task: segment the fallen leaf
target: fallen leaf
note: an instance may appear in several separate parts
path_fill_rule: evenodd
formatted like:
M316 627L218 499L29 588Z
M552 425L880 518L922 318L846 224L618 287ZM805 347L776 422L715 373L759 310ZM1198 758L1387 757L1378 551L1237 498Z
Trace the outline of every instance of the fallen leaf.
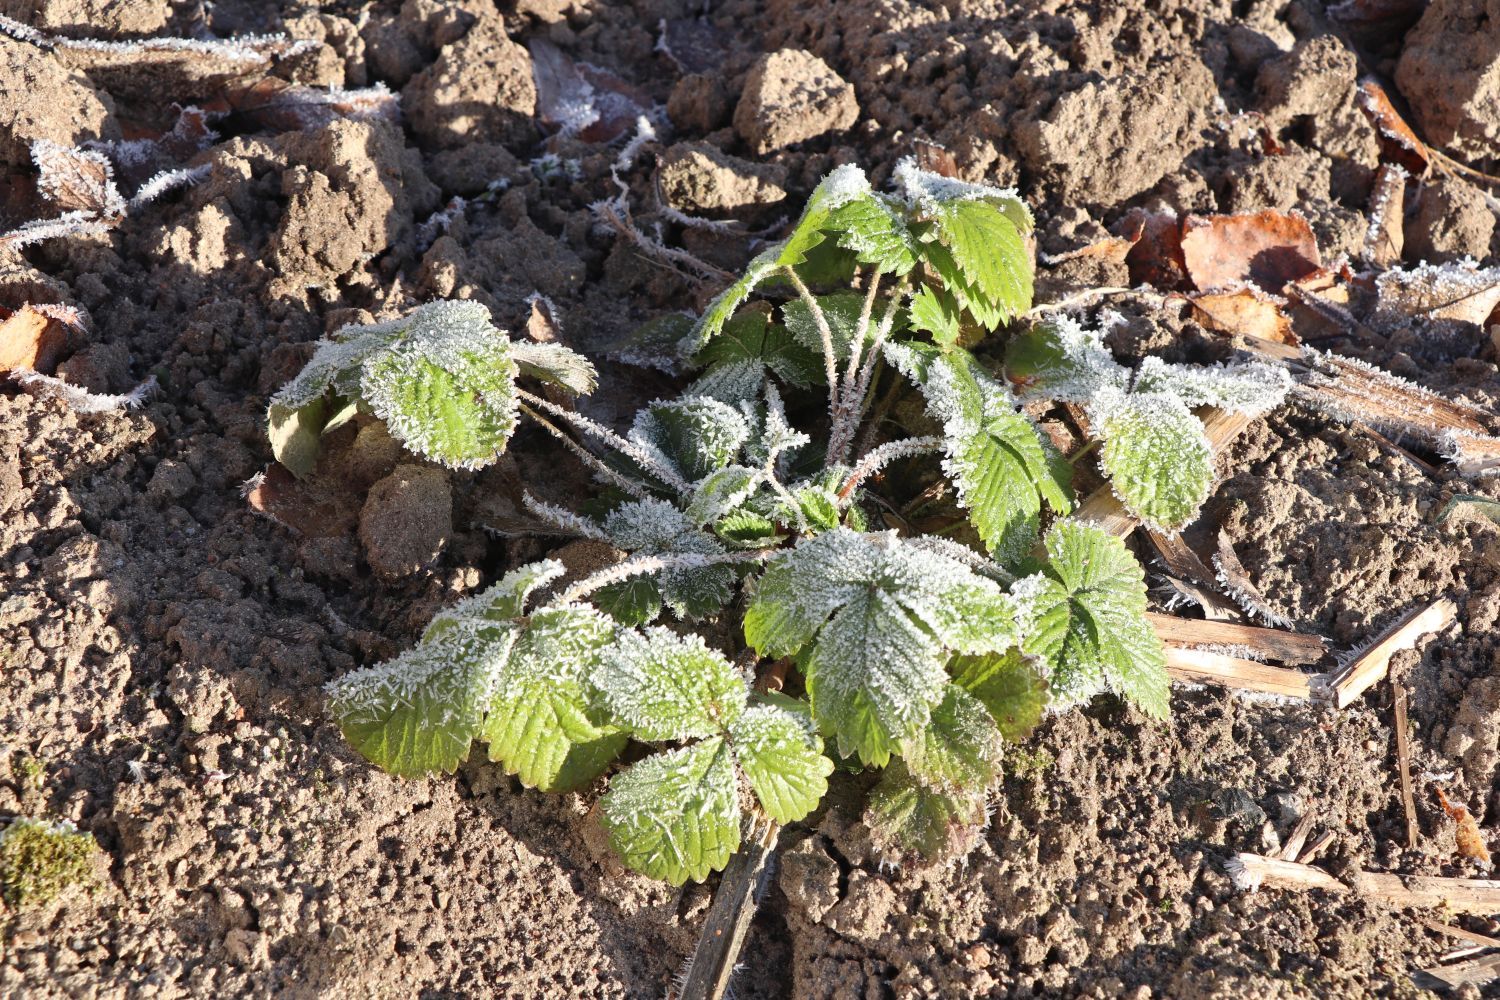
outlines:
M661 32L656 43L656 51L668 56L682 74L705 74L721 65L728 50L723 35L706 19L691 18L669 20L661 23Z
M1362 250L1363 257L1377 267L1384 268L1397 264L1400 260L1404 246L1404 219L1405 193L1410 174L1400 164L1384 163L1376 172L1369 203L1367 227Z
M921 169L949 178L958 178L959 168L955 157L947 148L927 140L919 140L913 142L914 154L918 165Z
M1300 216L1268 210L1260 212L1236 215L1188 216L1184 221L1181 239L1181 251L1188 276L1199 290L1208 291L1250 282L1273 294L1280 292L1287 283L1307 276L1321 267L1316 240L1307 221Z
M338 537L353 530L360 510L360 498L327 477L316 475L300 481L285 467L274 463L243 484L242 493L253 510L307 537Z
M1116 265L1125 263L1137 240L1120 236L1110 236L1076 249L1058 254L1045 256L1044 263L1050 266L1056 266L1071 260L1084 259L1095 260Z
M115 184L110 160L101 152L65 146L43 139L32 141L30 149L31 157L39 172L38 189L46 199L66 212L84 211L106 220L118 220L124 216L125 203Z
M534 293L528 300L530 304L530 312L527 322L527 333L530 339L539 343L551 343L558 341L561 331L560 324L556 316L555 307L549 298L539 293Z
M384 120L393 122L399 119L399 98L382 84L356 89L310 87L274 77L265 77L246 84L236 84L226 88L222 95L227 110L250 119L258 126L278 131L298 131L320 128L340 119L360 121Z
M1282 309L1286 301L1247 284L1236 289L1189 295L1195 317L1202 326L1215 331L1243 335L1295 346L1300 342L1293 330L1291 322Z
M1451 804L1441 786L1435 789L1442 808L1457 824L1456 835L1457 848L1460 856L1478 860L1485 864L1490 864L1490 855L1477 822L1465 806Z
M1392 268L1376 277L1377 312L1387 317L1446 319L1483 325L1500 304L1500 267L1481 268L1474 261L1456 261L1442 264L1423 264L1411 269Z
M1164 291L1183 290L1191 287L1183 254L1181 220L1172 212L1151 212L1134 208L1119 224L1117 235L1132 242L1126 258L1132 284L1147 284Z
M611 141L631 129L650 106L649 98L608 70L573 60L552 43L538 38L528 42L537 94L537 115L546 124L555 126L563 136L574 136L586 142L598 143Z
M1386 93L1373 78L1365 78L1359 82L1358 104L1376 130L1383 159L1399 164L1418 176L1425 175L1432 158L1428 148L1397 112Z
M26 305L0 319L0 372L8 372L15 369L28 369L50 373L57 362L68 339L67 326L31 305Z

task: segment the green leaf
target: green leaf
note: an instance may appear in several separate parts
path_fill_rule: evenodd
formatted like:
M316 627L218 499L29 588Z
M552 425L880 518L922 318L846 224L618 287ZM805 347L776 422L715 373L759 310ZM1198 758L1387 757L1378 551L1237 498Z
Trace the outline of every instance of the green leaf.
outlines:
M723 655L709 648L697 635L680 636L664 628L650 628L643 633L622 632L601 655L593 671L592 682L607 713L644 741L679 740L720 734L744 712L748 695L745 683Z
M836 292L814 297L829 324L836 359L847 362L864 304L864 295L852 292ZM815 381L822 384L825 380L822 364L822 346L821 334L809 306L801 298L788 300L781 308L786 329L797 344L816 359ZM880 313L876 309L866 334L866 342L872 334ZM905 326L898 317L892 328L893 333L899 332Z
M726 549L718 539L694 525L683 512L664 500L648 499L623 503L606 517L603 527L605 533L617 546L639 554L685 554L710 556L722 554ZM669 569L653 575L662 599L675 612L683 617L698 618L721 609L731 599L737 574L733 566L720 564ZM626 612L635 607L649 607L633 600L618 604L625 596L612 590L605 598L613 609L625 614L624 620L633 620ZM644 603L651 596L641 591L637 596Z
M729 404L757 397L769 373L793 386L806 387L823 379L821 359L796 341L785 327L770 322L770 310L766 309L744 311L726 324L721 334L709 343L694 359L695 363L708 369L684 391L684 395L708 396Z
M1112 487L1128 509L1156 530L1173 533L1192 521L1207 498L1215 478L1213 450L1200 420L1174 395L1159 393L1124 393L1112 389L1101 391L1089 407L1089 416L1104 443L1100 464L1110 478Z
M896 366L921 387L931 416L942 422L948 472L974 527L993 556L1004 565L1014 565L1026 557L1037 539L1043 502L1061 515L1071 510L1067 483L1047 447L1042 433L1018 407L1007 388L990 376L969 353L956 348L941 352L918 345L893 345L886 352Z
M495 674L515 637L515 627L498 627L483 657L448 636L406 651L390 661L346 674L327 685L330 711L347 739L362 755L385 770L404 777L415 777L434 772L452 773L467 757L481 724Z
M493 627L523 616L526 602L532 592L557 580L566 572L562 563L549 559L525 565L511 571L490 587L439 612L429 624L423 635L423 641L430 641L454 629Z
M733 757L723 738L713 738L689 747L660 753L644 759L611 780L610 789L601 799L602 822L612 846L628 868L678 886L690 879L701 882L710 872L723 868L740 844L741 813Z
M680 348L681 353L689 355L696 353L716 336L757 286L777 270L784 248L783 244L775 244L751 260L742 276L713 300Z
M966 854L976 844L978 831L985 818L984 797L976 794L949 794L925 785L918 781L901 761L896 761L882 773L881 779L870 792L864 820L879 851L899 862L918 860L932 863Z
M753 512L741 510L731 513L720 520L713 528L720 538L736 547L747 548L757 548L774 543L782 537L778 534L776 523L769 518Z
M1165 718L1169 711L1169 686L1162 646L1146 616L1146 594L1143 570L1121 540L1090 524L1060 520L1049 530L1045 539L1049 560L1044 572L1017 582L1011 590L1019 606L1025 634L1021 648L1047 660L1051 667L1050 685L1054 699L1065 705L1085 701L1106 686L1154 717Z
M629 435L631 439L655 449L665 456L686 480L695 481L732 463L751 434L748 422L740 411L718 400L704 397L684 397L675 400L653 403L638 414Z
M999 774L1001 755L1001 733L984 704L962 687L950 683L945 690L943 700L933 709L929 723L916 735L903 742L902 755L908 769L924 784L934 789L956 794L981 792L988 788Z
M1085 328L1070 317L1055 314L1009 342L1006 357L1006 373L1011 382L1021 387L1023 394L1067 402L1088 403L1100 392L1108 388L1124 390L1130 383L1130 372L1115 361L1105 344L1099 331Z
M592 363L582 356L561 345L553 343L536 343L519 341L511 344L511 356L522 375L548 382L575 394L590 394L597 388L597 373Z
M841 755L856 753L865 763L884 764L901 741L912 736L929 721L931 707L941 700L948 679L943 668L947 651L1005 649L1016 635L1010 601L999 587L955 560L898 540L893 534L862 535L840 528L801 542L775 559L760 579L745 618L745 639L764 657L799 656L818 726L837 737Z
M736 465L722 469L703 478L695 487L686 511L688 521L700 526L717 520L746 502L759 487L762 480L762 473L758 470Z
M590 712L590 692L586 685L602 651L610 645L618 629L609 619L590 608L565 607L540 610L531 616L512 647L497 680L479 736L488 742L490 760L502 763L508 773L517 774L524 785L548 792L570 790L590 783L618 755L628 737Z
M807 719L772 705L761 704L750 707L731 727L730 736L738 761L764 811L778 823L785 824L802 819L815 809L827 790L827 779L834 765L822 752L822 742Z
M910 308L910 323L914 329L928 333L936 344L946 347L956 344L961 334L962 318L962 307L950 292L924 285L913 298Z
M830 491L817 486L808 486L797 490L794 495L803 516L811 526L822 531L832 530L838 526L841 517L837 499Z
M917 249L915 239L905 223L902 213L883 196L872 194L865 197L854 199L833 210L825 223L825 228L834 233L838 245L853 252L858 262L874 266L878 272L905 275L917 264Z
M650 623L660 615L663 603L659 585L651 575L639 574L618 583L607 585L594 592L592 599L594 604L622 625L632 627Z
M1041 720L1049 695L1047 681L1036 660L1013 648L1005 652L956 657L948 666L955 684L976 697L990 713L1005 740L1015 743L1024 740Z
M933 239L920 244L923 259L942 279L944 291L981 326L992 332L1008 319L1006 313L972 284L955 260L950 250L942 244Z
M783 244L777 262L779 266L795 266L803 263L809 250L825 241L824 230L829 227L831 213L850 203L871 198L870 186L862 170L855 165L845 165L837 168L825 177L811 194L800 218Z
M1010 217L995 205L983 200L965 199L934 205L933 218L939 238L951 253L955 263L964 276L969 289L1000 314L1002 321L1013 320L1030 308L1032 297L1032 265L1022 234Z

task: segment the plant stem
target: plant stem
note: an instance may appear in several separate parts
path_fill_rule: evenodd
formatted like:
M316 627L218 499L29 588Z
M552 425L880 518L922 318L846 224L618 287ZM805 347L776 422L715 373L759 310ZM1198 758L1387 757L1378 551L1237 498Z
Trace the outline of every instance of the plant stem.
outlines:
M571 451L593 472L638 499L646 499L650 493L645 487L612 469L533 408L524 403L519 403L520 410L540 425L560 441Z
M554 606L575 603L594 591L637 575L667 570L696 568L728 563L763 561L773 553L766 551L751 551L706 555L691 553L679 553L659 555L638 555L596 572L576 582L549 603Z
M830 394L830 412L832 412L839 398L839 383L837 371L837 362L832 333L826 316L815 298L792 266L781 268L811 314L820 335L825 367L825 374Z
M850 346L850 356L842 384L842 393L845 397L853 390L857 380L864 343L869 333L874 303L879 286L881 275L879 271L874 271L870 276L861 312Z
M726 993L751 923L779 833L779 826L769 819L758 817L751 820L752 829L742 846L725 868L693 954L677 990L670 994L674 1000L720 1000Z
M581 432L592 435L633 460L674 490L683 493L689 492L690 484L675 470L666 465L647 449L622 437L607 427L578 413L563 408L543 398L517 388L520 399L565 421Z
M940 450L944 447L944 440L937 436L904 439L887 443L867 453L855 467L838 493L839 500L846 500L863 480L891 462L902 458Z
M1097 449L1100 443L1100 439L1094 439L1075 452L1075 453L1067 458L1068 464L1074 465Z

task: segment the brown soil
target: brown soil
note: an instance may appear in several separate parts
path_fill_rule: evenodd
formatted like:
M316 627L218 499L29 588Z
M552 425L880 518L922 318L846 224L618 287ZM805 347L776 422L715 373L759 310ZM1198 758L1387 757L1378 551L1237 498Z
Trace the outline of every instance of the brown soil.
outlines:
M283 31L321 43L277 72L310 85L386 84L401 94L405 127L343 121L298 133L225 123L205 181L136 212L113 232L0 252L0 291L40 288L92 317L87 338L57 373L94 391L120 392L155 374L162 388L142 409L86 416L6 384L0 396L0 814L61 815L96 835L109 869L94 893L0 917L0 995L19 997L660 997L689 950L711 889L674 890L622 872L599 846L588 795L544 798L478 761L451 778L402 782L370 768L344 743L323 709L322 683L410 644L432 613L551 543L493 539L481 525L512 514L520 485L566 497L587 486L536 431L521 432L507 461L478 476L416 466L377 429L349 429L330 447L322 486L297 500L300 532L251 511L239 487L269 461L262 409L325 330L441 296L482 300L508 328L523 329L534 291L552 298L572 344L593 351L710 292L596 227L588 205L615 192L608 172L624 137L549 139L526 45L540 39L627 82L634 101L671 111L627 178L645 223L658 159L688 211L774 223L835 163L860 162L879 184L918 138L946 145L964 177L1018 185L1036 209L1044 252L1080 246L1135 206L1205 212L1295 208L1311 221L1326 261L1358 247L1379 146L1353 99L1363 69L1402 83L1429 138L1480 164L1497 160L1495 2L1436 0L1402 47L1408 20L1357 32L1358 56L1314 0L1223 2L723 0L697 29L690 0L353 0L327 4L6 1L0 11L59 34L116 36ZM1331 868L1480 875L1455 857L1454 830L1419 779L1422 846L1406 852L1385 685L1342 713L1179 688L1169 725L1148 724L1108 702L1052 719L1015 755L982 843L963 865L925 872L882 869L858 820L859 787L840 783L825 814L784 836L785 860L748 943L738 996L817 998L1022 996L1291 997L1414 996L1410 972L1450 947L1405 913L1347 898L1233 890L1222 863L1233 850L1271 851L1306 811L1338 836L1325 858ZM1448 793L1475 811L1492 846L1500 819L1500 537L1488 521L1436 518L1453 493L1500 493L1494 482L1424 475L1358 431L1292 407L1255 426L1231 450L1203 524L1226 529L1253 580L1281 614L1346 650L1416 603L1451 594L1461 607L1457 630L1394 663L1411 688L1417 773L1452 773ZM170 102L205 98L202 80L164 67L88 72L31 45L0 38L0 169L24 174L29 140L82 141L171 125ZM1393 348L1365 356L1430 387L1493 408L1500 384L1490 337L1474 326L1432 341L1388 328ZM1444 179L1408 215L1408 257L1491 256L1496 226L1478 189ZM668 384L665 376L609 361L592 413L617 420ZM1135 318L1118 346L1201 356L1206 337L1190 325ZM747 259L744 239L669 225L668 240L729 268ZM504 180L440 231L424 224L456 194L471 198ZM661 19L673 22L673 60L654 50ZM1050 282L1123 282L1108 267ZM1285 152L1265 156L1260 128L1271 128ZM528 165L550 150L565 166Z

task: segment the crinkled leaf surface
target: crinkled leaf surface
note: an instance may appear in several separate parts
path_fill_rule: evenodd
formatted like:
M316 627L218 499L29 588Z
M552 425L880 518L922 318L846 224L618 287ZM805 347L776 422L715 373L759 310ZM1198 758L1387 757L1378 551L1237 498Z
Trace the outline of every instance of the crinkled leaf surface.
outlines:
M838 245L853 252L859 263L872 265L881 273L907 274L918 263L916 242L905 221L903 207L883 195L873 194L852 199L831 212L824 226L834 234Z
M774 560L759 581L745 620L746 640L764 656L799 655L818 726L837 737L841 754L857 753L865 763L884 764L899 741L914 735L929 720L931 707L941 699L946 683L946 651L1005 649L1016 637L1011 603L999 587L959 562L900 541L893 534L863 535L841 528L806 540Z
M1168 393L1124 392L1109 388L1099 392L1088 407L1089 416L1104 443L1100 462L1116 493L1128 509L1153 528L1173 533L1192 521L1207 498L1215 477L1213 450L1200 420L1174 395Z
M554 384L575 394L590 394L597 388L597 373L592 363L581 355L559 344L518 341L511 344L511 355L521 374Z
M932 215L938 236L965 279L971 298L980 298L998 314L1000 323L1012 320L1030 308L1033 290L1031 260L1022 234L1011 219L996 205L976 198L940 202L933 206Z
M720 734L745 711L747 692L745 684L722 654L710 648L696 635L680 636L664 628L652 628L642 632L622 632L601 655L593 670L592 682L606 711L639 738L648 741L679 740Z
M1162 645L1145 616L1146 598L1143 570L1121 540L1090 524L1060 520L1048 531L1045 540L1049 561L1043 572L1016 582L1011 591L1019 606L1023 630L1023 649L1045 659L1051 667L1050 684L1053 700L1063 705L1085 701L1106 686L1154 717L1165 718L1169 710L1168 680Z
M808 717L767 703L750 706L730 727L730 737L739 763L765 813L782 825L802 819L816 808L826 791L833 764L822 752L822 741L817 735Z
M999 774L1001 755L1001 734L989 712L981 701L962 687L951 683L946 689L943 700L933 708L930 721L918 734L903 742L902 755L907 768L924 784L935 789L956 794L981 792L989 787Z
M602 822L614 849L629 868L674 885L706 878L711 871L722 869L739 845L741 821L736 773L732 753L723 738L712 738L689 747L658 753L639 762L611 779L609 791L601 798Z
M1293 382L1285 369L1257 362L1235 365L1188 366L1170 364L1153 355L1142 360L1135 377L1134 391L1146 393L1171 393L1189 407L1212 406L1229 411L1257 415L1281 405Z
M666 457L674 468L688 481L695 481L733 462L742 446L750 436L751 429L743 413L736 408L718 400L705 397L685 397L675 400L654 403L639 413L629 434L631 440L655 450Z
M864 819L879 850L893 860L900 862L914 860L932 863L967 853L975 843L985 816L983 795L973 794L950 794L922 784L899 759L885 770L870 794Z
M991 714L1005 740L1015 743L1024 740L1040 721L1049 698L1047 680L1036 658L1027 656L1014 648L1005 652L956 657L948 666L955 683L976 697Z
M725 324L723 331L697 355L694 362L708 369L686 390L684 394L706 396L728 403L751 399L759 395L768 375L774 375L789 385L805 388L823 378L820 359L794 338L785 326L771 323L769 310L746 310Z
M1130 372L1116 361L1105 345L1100 331L1085 327L1066 315L1055 315L1034 325L1029 331L1012 339L1007 347L1006 370L1008 378L1021 388L1025 395L1067 402L1087 403L1100 391L1107 388L1124 389L1129 385Z

